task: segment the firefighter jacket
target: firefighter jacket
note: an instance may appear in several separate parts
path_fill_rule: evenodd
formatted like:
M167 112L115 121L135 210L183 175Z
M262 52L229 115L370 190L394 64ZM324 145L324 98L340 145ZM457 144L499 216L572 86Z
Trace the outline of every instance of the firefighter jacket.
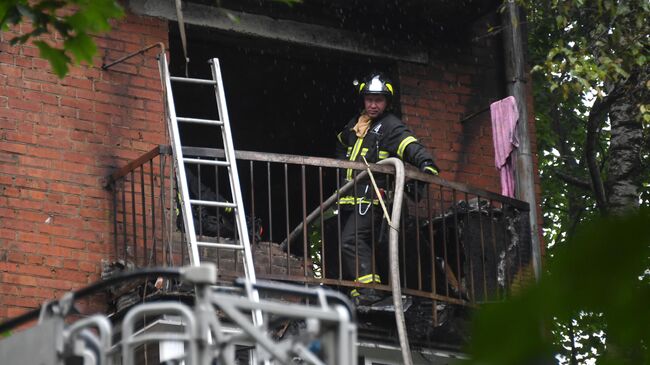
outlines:
M363 161L362 156L370 163L374 163L390 157L396 157L413 165L423 171L428 170L432 173L437 174L438 170L431 155L417 140L409 129L393 113L385 113L372 121L364 137L358 137L353 129L360 115L358 115L351 119L337 136L336 158L352 161ZM359 204L361 199L367 199L371 196L372 186L368 187L368 180L358 182L354 196L343 197L338 204ZM353 169L346 169L343 180L350 181L353 177ZM379 177L377 182L380 188L386 188L384 179Z

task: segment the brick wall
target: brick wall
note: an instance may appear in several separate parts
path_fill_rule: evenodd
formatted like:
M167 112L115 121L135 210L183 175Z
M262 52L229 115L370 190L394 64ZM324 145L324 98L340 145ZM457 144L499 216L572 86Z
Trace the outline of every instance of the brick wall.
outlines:
M498 172L494 166L494 160L489 109L485 110L493 101L505 97L505 88L501 71L501 61L498 57L502 51L499 38L486 38L479 41L470 41L471 37L486 31L479 21L473 31L457 40L446 43L438 43L429 53L430 65L419 65L404 63L399 64L400 83L402 90L401 100L405 123L411 127L420 140L433 151L438 165L441 169L441 176L447 180L460 182L500 193L500 182ZM462 118L484 109L484 111L472 118L461 123Z
M153 50L117 66L112 71L101 71L100 65L156 42L167 42L167 21L130 16L115 24L115 31L98 39L100 56L92 67L74 67L66 78L59 80L50 72L48 63L40 58L34 46L10 47L7 41L21 31L0 33L0 318L14 316L49 299L59 297L66 291L84 286L98 278L101 259L109 257L112 247L110 207L111 195L103 187L107 175L165 140L159 76ZM500 192L499 176L494 166L489 112L485 111L462 123L463 117L488 107L491 102L506 96L501 68L501 45L498 38L485 38L477 42L451 42L431 48L429 65L398 64L401 103L405 121L425 145L434 151L444 179ZM474 34L482 32L479 23Z
M102 60L110 61L155 42L167 42L167 21L129 16L115 24L116 30L97 40L99 53L93 66L72 66L69 76L60 80L50 70L49 64L38 56L38 50L32 45L11 47L8 41L28 28L27 23L0 36L0 318L14 316L47 300L61 296L66 291L84 286L98 279L101 258L107 258L111 251L110 194L103 187L106 178L114 169L164 141L163 107L155 51L134 58L108 72L100 70Z
M489 106L492 102L507 96L503 66L503 48L500 35L486 37L487 23L496 24L501 20L487 16L483 21L477 21L471 30L456 41L438 44L429 51L430 65L399 63L399 80L402 88L401 101L404 121L414 132L422 143L434 152L434 156L444 179L462 183L499 193L501 189L499 173L494 166L494 153ZM528 127L534 166L538 165L532 93L532 86L527 84ZM535 190L538 204L541 200L541 191L538 173L535 179ZM539 225L538 235L542 238L541 223L541 208L536 207Z

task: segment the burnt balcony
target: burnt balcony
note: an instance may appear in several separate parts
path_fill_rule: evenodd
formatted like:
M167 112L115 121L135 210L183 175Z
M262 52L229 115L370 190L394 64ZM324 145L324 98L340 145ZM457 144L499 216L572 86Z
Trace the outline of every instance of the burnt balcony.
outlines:
M408 308L405 314L411 342L415 345L457 348L465 339L464 324L471 309L483 303L502 300L532 277L531 261L530 208L527 203L466 185L447 181L406 168L407 181L399 226L399 265L401 286ZM341 221L336 204L326 204L338 200L342 178L350 168L355 176L367 167L363 164L324 158L242 151L236 153L257 278L333 287L346 294L352 289L366 285L385 292L390 292L387 246L384 237L385 227L377 227L372 246L374 271L384 278L381 284L361 284L344 275L341 257ZM181 266L190 263L177 203L170 148L160 146L115 172L109 179L113 195L114 262L109 267ZM200 240L237 240L231 217L222 209L198 208L194 213L195 227ZM225 200L230 200L226 172L223 167L201 165L185 166L193 175L190 188L201 201L201 194L217 194ZM201 258L217 263L221 282L227 285L243 274L241 254L230 249L201 247ZM374 339L394 338L393 315L373 310L363 313L364 321L359 326L359 336ZM223 150L202 148L186 148L183 155L197 159L223 157ZM387 187L393 186L394 168L383 165L370 165L375 178L387 180ZM389 203L392 195L389 188L386 195Z

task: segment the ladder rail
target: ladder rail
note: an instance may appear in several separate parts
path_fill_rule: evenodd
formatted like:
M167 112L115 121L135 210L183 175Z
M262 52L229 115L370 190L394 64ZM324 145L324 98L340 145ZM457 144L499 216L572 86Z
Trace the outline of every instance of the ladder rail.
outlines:
M234 147L223 85L222 77L219 60L215 57L211 61L213 78L216 82L215 89L215 94L218 105L219 120L223 122L222 131L226 161L230 163L229 167L230 171L229 176L232 195L234 202L237 206L235 210L239 242L244 248L244 269L247 280L247 285L246 290L250 298L255 302L259 302L259 295L257 290L253 286L256 282L256 278L245 214L243 208L243 198L241 193L239 177L237 169ZM261 325L263 322L261 311L257 310L253 312L254 325Z
M184 180L186 175L181 142L172 89L166 54L161 54L159 61L160 72L163 77L164 86L168 115L168 122L169 136L173 152L174 169L176 177L176 186L180 189L181 199L181 207L185 231L186 240L190 257L190 264L196 266L200 266L200 258L197 245L192 244L197 241L188 187Z
M246 281L246 292L250 300L254 302L259 302L259 295L254 286L256 282L255 268L253 262L252 253L236 161L221 71L219 61L216 57L210 60L212 75L212 80L183 77L174 77L170 75L166 55L162 54L159 60L159 66L166 98L168 129L174 157L174 170L176 174L176 184L180 191L181 207L191 266L198 266L202 263L198 247L217 247L243 250L243 264ZM187 185L185 163L192 163L227 167L233 203L191 199ZM196 235L192 205L232 208L235 218L238 243L221 243L199 242ZM213 160L203 160L184 157L178 123L188 123L212 125L220 128L225 154L225 161ZM183 117L177 117L172 88L172 81L174 82L213 86L217 105L218 120ZM252 313L255 326L261 326L263 322L261 310L256 310Z

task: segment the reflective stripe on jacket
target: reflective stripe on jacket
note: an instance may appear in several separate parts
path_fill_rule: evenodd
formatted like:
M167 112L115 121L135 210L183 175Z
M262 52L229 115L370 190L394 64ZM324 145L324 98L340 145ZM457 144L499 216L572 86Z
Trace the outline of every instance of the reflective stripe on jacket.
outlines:
M336 158L344 160L353 161L364 161L360 156L364 156L369 163L375 163L389 157L396 157L419 168L428 165L435 166L431 155L417 140L409 129L393 113L385 113L373 120L364 137L358 137L352 128L357 122L359 115L351 119L337 136ZM355 197L370 197L367 193L367 181L358 182ZM347 169L344 174L344 181L350 181L353 177L353 169ZM378 179L379 188L385 188L385 179ZM348 196L348 201L354 197Z

